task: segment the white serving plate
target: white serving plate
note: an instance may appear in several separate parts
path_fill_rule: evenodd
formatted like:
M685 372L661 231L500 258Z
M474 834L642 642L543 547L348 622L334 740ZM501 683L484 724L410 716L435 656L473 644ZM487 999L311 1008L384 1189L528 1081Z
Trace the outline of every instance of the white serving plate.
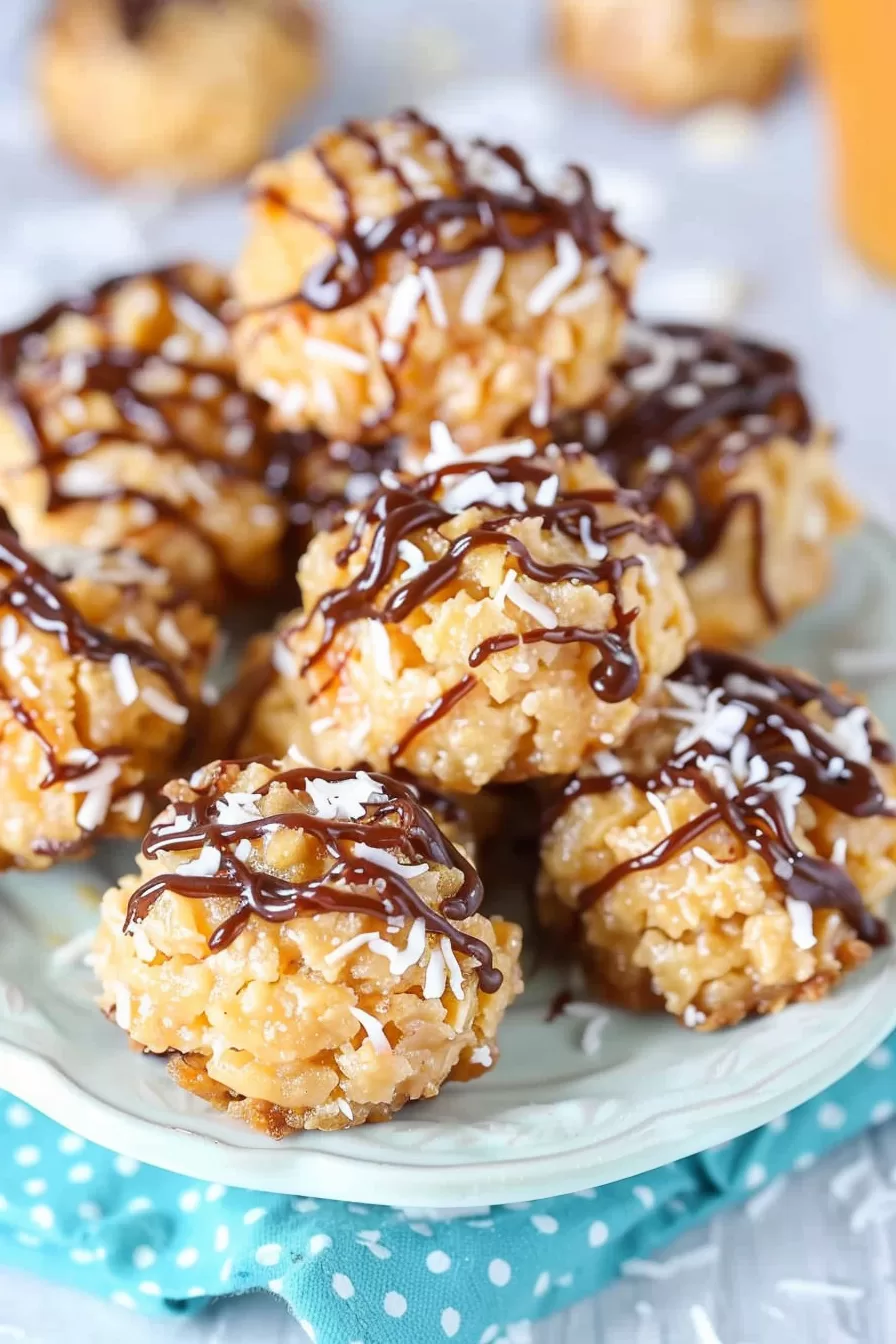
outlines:
M896 1027L896 947L883 949L825 1000L707 1036L686 1032L669 1019L609 1011L596 1056L581 1050L582 1021L566 1017L547 1023L546 1009L559 986L555 971L539 970L504 1025L498 1068L473 1084L448 1086L437 1100L407 1107L394 1122L336 1134L306 1133L275 1143L222 1116L169 1082L163 1062L132 1052L124 1035L92 1006L92 977L79 961L52 951L92 925L96 904L83 887L101 888L129 866L129 851L116 846L89 864L69 865L41 875L5 875L0 883L0 1086L90 1139L140 1160L191 1176L269 1191L400 1205L460 1208L560 1194L629 1176L737 1136L790 1109L841 1077ZM839 547L836 584L826 601L794 625L769 651L828 680L841 672L840 651L868 650L867 670L852 679L892 729L896 720L896 540L871 523Z

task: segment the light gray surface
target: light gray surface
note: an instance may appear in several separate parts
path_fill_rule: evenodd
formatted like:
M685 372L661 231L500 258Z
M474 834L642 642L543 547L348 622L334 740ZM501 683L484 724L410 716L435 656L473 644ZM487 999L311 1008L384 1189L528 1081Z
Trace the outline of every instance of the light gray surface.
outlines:
M743 137L714 165L706 165L706 143L692 131L636 123L610 107L559 93L544 80L516 86L506 78L530 68L545 47L537 0L329 0L333 78L305 123L345 112L362 113L423 97L446 101L457 119L526 142L543 155L560 152L587 159L657 255L645 279L645 303L656 308L677 306L724 317L737 289L748 295L737 317L799 349L820 405L844 430L844 471L865 500L892 516L896 482L890 443L896 399L896 304L891 293L867 280L837 246L824 209L819 130L807 92L793 93L764 120L750 146ZM757 1218L736 1210L676 1247L672 1254L709 1242L719 1249L715 1264L658 1281L626 1282L531 1333L534 1344L714 1344L690 1312L702 1305L722 1344L890 1344L896 1337L893 1200L896 1135L893 1124L790 1182L779 1201ZM5 0L0 15L0 326L52 289L69 287L80 278L197 248L226 261L239 237L239 217L227 193L177 206L146 193L127 205L105 202L38 148L39 134L22 102L25 40L38 0ZM0 1270L0 1340L117 1344L124 1332L130 1344L233 1344L246 1339L299 1344L301 1332L273 1297L222 1303L194 1322L152 1323L61 1289ZM852 1286L864 1294L856 1301L788 1298L775 1287L783 1277ZM502 77L459 96L447 90L448 77L492 74ZM880 1220L851 1231L858 1204L877 1189ZM839 1201L829 1189L832 1176L857 1162L852 1193Z

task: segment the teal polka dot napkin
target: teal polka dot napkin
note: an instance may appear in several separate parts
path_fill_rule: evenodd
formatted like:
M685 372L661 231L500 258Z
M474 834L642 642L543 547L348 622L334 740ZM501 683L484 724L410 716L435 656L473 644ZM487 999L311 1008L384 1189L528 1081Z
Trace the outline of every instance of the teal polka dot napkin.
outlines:
M732 1202L756 1196L789 1171L805 1169L832 1146L893 1115L896 1092L896 1034L839 1084L777 1121L728 1144L630 1180L556 1199L483 1208L452 1216L433 1210L406 1210L270 1195L188 1180L89 1144L5 1093L0 1093L0 1260L144 1312L173 1314L195 1311L211 1297L266 1288L282 1296L317 1344L510 1344L522 1321L536 1320L593 1293L616 1275L625 1261L646 1256Z

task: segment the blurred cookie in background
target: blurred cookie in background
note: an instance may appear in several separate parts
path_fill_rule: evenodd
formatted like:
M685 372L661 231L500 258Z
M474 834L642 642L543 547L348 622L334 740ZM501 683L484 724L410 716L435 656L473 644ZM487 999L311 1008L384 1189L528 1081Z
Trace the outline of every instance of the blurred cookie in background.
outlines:
M760 105L775 95L790 71L800 46L799 14L794 0L554 0L556 45L561 63L571 72L605 88L625 102L647 112L672 114L721 99Z
M318 44L315 26L302 0L56 0L44 26L37 53L36 80L41 102L59 148L89 171L102 178L156 178L182 185L207 185L243 173L265 152L287 112L313 89L318 73Z

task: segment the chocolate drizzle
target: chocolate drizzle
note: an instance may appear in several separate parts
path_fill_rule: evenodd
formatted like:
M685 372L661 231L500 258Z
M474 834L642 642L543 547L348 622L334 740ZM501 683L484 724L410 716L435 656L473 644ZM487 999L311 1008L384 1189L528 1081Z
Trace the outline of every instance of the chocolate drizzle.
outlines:
M838 909L860 938L875 946L889 941L886 925L866 910L860 894L844 866L803 852L797 844L777 787L784 780L803 781L806 798L819 800L845 816L860 818L896 814L870 764L846 758L843 751L802 711L813 701L835 720L842 719L857 706L808 678L768 667L742 655L699 649L690 655L670 683L711 693L716 710L736 706L745 719L727 752L706 736L687 735L658 768L645 776L622 769L572 780L547 820L549 825L579 796L610 791L630 783L643 792L687 788L695 790L706 805L703 811L667 835L648 852L618 864L579 894L579 909L586 910L631 874L655 869L694 846L703 834L721 823L740 844L742 857L752 850L764 861L783 893L816 909ZM887 765L894 759L891 747L878 737L869 736L870 760ZM727 789L717 780L719 761L732 777ZM732 764L738 743L744 743L736 777ZM684 716L678 708L665 711L673 720Z
M805 445L812 433L812 419L799 386L796 362L783 351L716 330L683 324L667 324L653 328L635 328L628 352L617 371L624 404L609 413L609 429L598 414L598 433L589 433L590 416L571 418L559 437L581 439L619 483L642 490L650 507L661 509L666 497L678 490L686 494L686 521L676 528L676 539L687 556L687 568L693 569L717 550L735 514L749 514L753 541L751 561L756 595L771 623L779 618L764 572L765 526L762 500L754 490L735 490L714 502L708 495L705 476L708 468L724 477L736 473L744 454L780 435Z
M610 704L630 698L640 682L640 668L628 634L638 611L623 609L620 584L626 570L643 564L638 556L614 556L609 550L614 541L631 534L650 544L672 544L666 527L649 514L638 495L613 488L559 494L552 505L542 505L520 492L522 507L480 521L450 542L447 550L376 603L402 561L401 545L422 530L434 530L455 518L437 498L454 477L485 471L497 488L514 483L531 490L555 476L551 464L513 456L502 463L456 462L410 480L392 475L356 513L348 541L336 558L342 566L364 545L367 556L359 573L349 582L322 595L304 621L305 626L317 615L323 622L321 641L302 666L303 675L325 657L343 626L365 619L399 625L419 606L457 581L467 555L478 548L499 545L512 556L522 574L541 585L562 582L605 586L613 598L612 627L602 631L573 626L504 633L483 640L468 656L470 668L477 668L495 654L519 645L539 642L592 644L598 655L588 678L596 695ZM581 543L583 528L588 527L592 542L605 548L604 558L583 562L541 563L507 527L524 518L539 518L544 529L553 529ZM450 711L476 682L470 673L423 712L392 751L393 763L419 733ZM601 522L600 505L624 504L634 515L606 525Z
M95 663L108 664L117 653L166 681L180 704L190 699L182 678L172 663L161 656L153 646L138 640L119 637L86 621L66 595L57 578L21 545L5 517L0 514L0 566L10 571L10 576L0 594L0 604L19 615L35 629L56 639L66 654L74 658L83 657ZM84 760L64 762L59 760L50 741L41 728L33 712L15 696L3 690L3 694L15 719L38 738L47 760L48 770L40 784L41 789L58 783L77 780L91 773L102 759L127 754L113 748L100 752L88 751Z
M381 917L422 918L429 933L448 938L455 949L476 960L482 991L493 994L503 981L486 944L455 926L477 913L483 896L481 881L469 861L442 833L422 804L414 786L377 773L370 776L385 799L367 804L363 820L330 819L299 809L237 822L216 820L219 796L209 789L190 802L175 802L155 821L142 845L146 858L212 846L222 854L217 872L211 876L164 872L142 884L130 897L124 932L145 918L165 890L192 899L228 898L238 903L208 939L212 952L230 945L254 914L271 923L284 922L311 913L351 911ZM324 876L299 883L251 866L230 848L243 840L253 841L283 828L303 832L317 839L334 862ZM394 851L411 864L422 862L458 870L464 879L458 892L433 910L395 869L347 850L351 843L361 843L391 856ZM354 780L355 773L304 766L282 770L250 796L261 798L276 784L301 794L308 779L337 782Z
M359 142L368 152L375 170L389 173L407 201L394 215L373 221L358 219L349 183L334 166L323 139L311 149L341 206L342 220L335 226L307 212L276 187L259 188L256 194L269 205L310 222L330 237L334 250L309 270L297 295L276 302L302 302L318 311L331 312L361 301L377 283L379 261L399 251L414 262L436 271L473 262L489 247L513 254L553 245L561 233L569 234L586 257L597 257L621 238L613 227L612 214L597 206L588 174L580 166L568 169L576 187L568 199L544 191L534 183L521 156L512 147L476 140L466 156L437 128L412 110L403 110L390 119L391 127L423 136L425 146L449 165L453 194L426 195L413 183L399 155L394 159L375 123L346 122L335 134ZM473 154L491 161L492 171L514 180L510 192L490 185L473 169Z
M116 276L88 294L54 304L27 325L0 335L0 402L13 417L49 478L48 512L89 502L139 500L151 508L147 529L163 518L192 533L226 572L227 553L203 527L201 509L193 518L188 507L99 476L88 492L67 493L62 477L73 461L84 459L107 443L131 442L149 447L158 456L181 457L203 469L205 480L264 480L274 494L297 452L294 435L270 430L268 408L262 399L242 390L228 361L227 293L222 283L203 295L191 281L191 266L179 265L139 275ZM164 340L158 350L124 346L112 324L112 304L123 289L139 281L154 287L160 308L166 302L187 327L212 336L217 356L201 361L166 357ZM57 441L46 425L47 414L64 412L66 399L95 393L105 394L114 406L118 422L108 430L73 430ZM73 314L87 318L97 329L99 346L58 358L52 355L47 340L56 324ZM208 451L182 427L185 416L200 407L221 437L220 452ZM183 391L141 391L144 380L169 367L184 377ZM212 393L193 400L189 388L204 378ZM75 387L66 380L75 361ZM239 451L227 451L228 436L238 445Z

